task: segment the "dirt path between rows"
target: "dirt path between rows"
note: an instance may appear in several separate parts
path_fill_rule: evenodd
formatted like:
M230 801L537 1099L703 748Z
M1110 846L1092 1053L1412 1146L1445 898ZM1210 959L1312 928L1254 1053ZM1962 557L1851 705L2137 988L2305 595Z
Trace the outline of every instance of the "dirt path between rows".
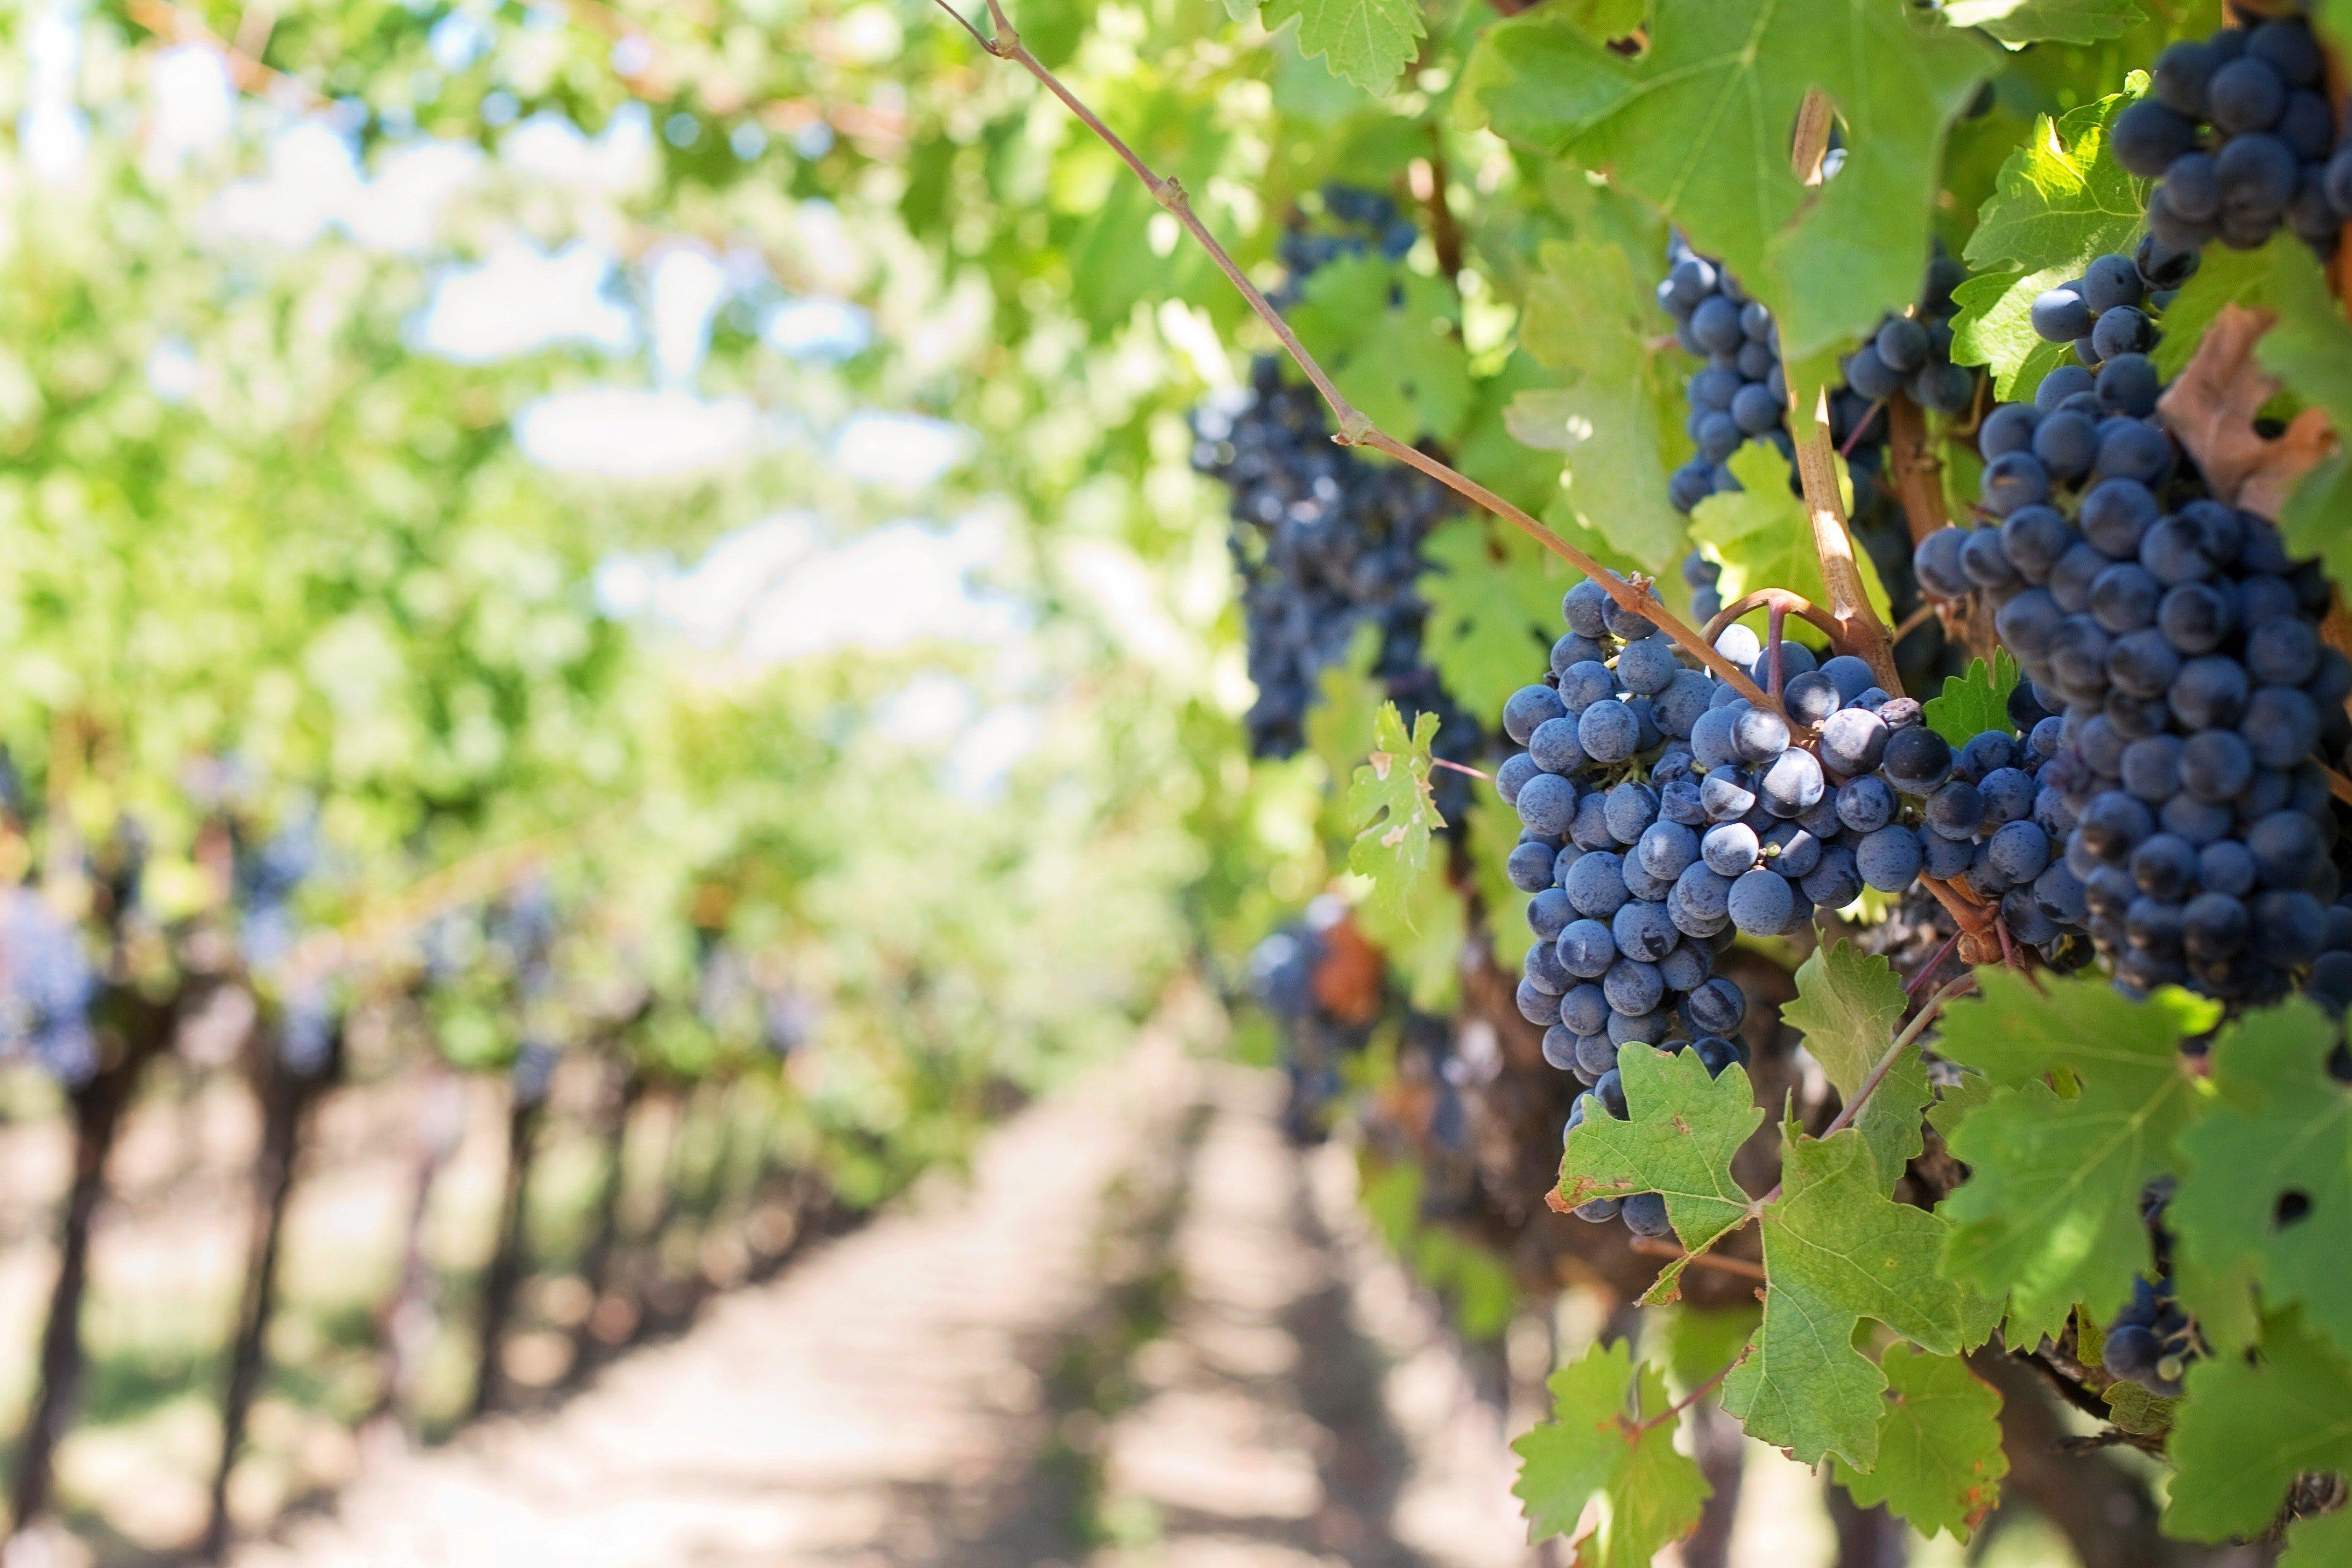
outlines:
M488 1422L443 1449L389 1460L361 1479L329 1515L301 1521L237 1553L241 1568L1028 1568L1345 1563L1353 1568L1517 1568L1528 1562L1500 1431L1423 1303L1360 1228L1344 1153L1296 1151L1277 1132L1278 1087L1270 1077L1196 1061L1171 1036L1149 1032L1126 1058L1026 1110L988 1138L967 1183L931 1183L858 1232L823 1246L777 1281L720 1300L689 1334L630 1356L560 1410Z

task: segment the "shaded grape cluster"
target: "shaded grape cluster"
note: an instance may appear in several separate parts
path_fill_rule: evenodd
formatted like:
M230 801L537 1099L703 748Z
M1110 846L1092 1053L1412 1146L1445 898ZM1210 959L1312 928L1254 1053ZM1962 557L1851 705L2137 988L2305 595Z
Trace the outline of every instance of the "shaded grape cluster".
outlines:
M2306 19L2293 16L2247 19L2251 25L2171 46L2158 59L2149 95L2119 114L2112 130L2115 155L2132 173L2159 181L2148 198L2150 233L2158 245L2176 253L2194 252L2214 239L2237 249L2257 248L2284 225L2325 256L2334 254L2343 221L2352 214L2352 152L2341 147L2325 79L2326 61Z
M1913 566L1923 590L1948 601L1980 592L1993 604L1995 632L2031 680L2033 699L2059 717L2060 750L2040 772L2036 818L2063 829L2063 861L2082 884L2084 923L2122 984L2139 989L2176 982L2231 1003L2273 1000L2306 977L2352 1001L2352 913L2330 910L2340 893L2327 781L2313 754L2338 752L2352 737L2342 702L2352 687L2352 663L2322 643L2317 627L2331 593L2316 562L2293 560L2270 521L2218 500L2154 413L2162 387L2142 347L2111 355L2098 370L2064 365L2043 379L2032 403L1998 406L1980 427L1982 527L1944 528L1920 543ZM2129 257L2094 262L2077 301L2102 326L2132 295L2131 267L2143 296L2157 283Z
M1739 489L1728 462L1748 440L1765 441L1792 461L1794 449L1786 421L1788 392L1780 353L1778 328L1767 308L1747 296L1720 263L1696 253L1677 235L1670 245L1668 274L1657 287L1657 300L1675 322L1677 340L1686 351L1706 361L1685 380L1686 431L1698 450L1669 480L1669 500L1685 514L1708 496ZM1950 416L1965 413L1975 398L1978 373L1951 361L1953 289L1966 277L1966 269L1937 243L1916 309L1886 317L1842 364L1844 382L1830 397L1830 434L1854 473L1857 514L1874 510L1886 434L1884 403L1900 391L1923 408Z
M2170 1236L2162 1218L2174 1185L2168 1177L2152 1184L2141 1201L2142 1217L2151 1234L2157 1273L2135 1280L2132 1299L2106 1327L2100 1358L2109 1375L2133 1382L2163 1397L2179 1397L2185 1392L2182 1380L2187 1367L2202 1351L2194 1322L2178 1302L2172 1273Z
M1433 528L1459 509L1449 490L1419 471L1334 444L1328 411L1311 388L1286 382L1277 357L1256 360L1248 386L1209 398L1192 413L1192 466L1232 489L1230 550L1239 577L1249 672L1257 694L1244 721L1254 756L1285 758L1304 747L1306 716L1318 699L1322 672L1345 663L1366 627L1375 643L1371 673L1410 722L1422 711L1439 716L1435 756L1468 764L1485 745L1478 724L1451 701L1421 649L1427 608L1415 585L1425 566L1421 546ZM1334 185L1324 192L1325 214L1344 228L1336 234L1294 230L1282 247L1290 271L1280 298L1290 298L1316 266L1376 247L1391 258L1410 247L1412 230L1385 196ZM1447 771L1436 783L1441 813L1455 821L1468 798L1465 776Z

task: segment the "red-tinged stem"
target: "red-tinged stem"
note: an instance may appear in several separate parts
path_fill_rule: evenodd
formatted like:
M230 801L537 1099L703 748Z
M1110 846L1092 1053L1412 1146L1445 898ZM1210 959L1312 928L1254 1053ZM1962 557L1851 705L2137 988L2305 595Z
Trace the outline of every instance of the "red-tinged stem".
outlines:
M1948 1003L1977 985L1973 971L1957 978L1936 992L1897 1036L1849 1101L1821 1135L1825 1139L1850 1125L1871 1096L1877 1090L1898 1060Z
M1841 457L1848 457L1867 429L1872 419L1887 406L1885 399L1873 402L1846 439L1837 449Z
M1734 1370L1747 1359L1753 1345L1742 1350L1739 1355L1658 1414L1636 1423L1627 1423L1631 1432L1637 1436L1675 1420L1716 1390Z
M1693 1253L1663 1238L1633 1237L1629 1243L1630 1249L1640 1254L1660 1258L1747 1279L1760 1283L1768 1277L1759 1265L1743 1259L1719 1257L1707 1252Z
M1768 612L1768 693L1776 699L1781 697L1784 688L1783 649L1786 610L1783 604L1776 601L1770 606Z
M1492 782L1492 776L1478 768L1464 765L1444 758L1432 757L1430 765L1435 768L1442 768L1459 773L1482 781Z
M1965 933L1963 928L1957 930L1946 940L1927 963L1906 986L1906 997L1915 1000L1937 970L1951 955Z
M1524 511L1459 472L1381 431L1349 400L1195 213L1179 180L1156 174L1142 159L1024 46L1000 0L986 0L996 37L987 39L945 0L936 0L994 57L1016 64L1035 78L1114 152L1207 254L1331 409L1339 429L1333 439L1339 444L1371 447L1418 470L1515 527L1600 586L1619 606L1649 621L1686 653L1751 702L1779 712L1779 705L1695 631L1673 615L1643 579L1622 580Z

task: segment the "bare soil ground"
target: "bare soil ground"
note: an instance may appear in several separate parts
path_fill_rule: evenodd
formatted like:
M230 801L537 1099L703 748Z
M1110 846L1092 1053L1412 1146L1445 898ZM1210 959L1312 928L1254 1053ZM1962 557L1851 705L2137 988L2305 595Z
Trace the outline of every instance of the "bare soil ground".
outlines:
M1353 1568L1500 1568L1531 1562L1516 1513L1501 1427L1419 1298L1359 1226L1346 1154L1294 1149L1276 1130L1279 1087L1270 1077L1196 1061L1170 1035L1149 1034L1128 1057L1024 1111L990 1136L967 1181L931 1180L872 1224L814 1250L776 1281L719 1299L689 1333L621 1360L580 1396L547 1414L491 1420L446 1448L373 1464L328 1513L295 1521L236 1556L245 1567L747 1568L804 1563L898 1568L1349 1563Z

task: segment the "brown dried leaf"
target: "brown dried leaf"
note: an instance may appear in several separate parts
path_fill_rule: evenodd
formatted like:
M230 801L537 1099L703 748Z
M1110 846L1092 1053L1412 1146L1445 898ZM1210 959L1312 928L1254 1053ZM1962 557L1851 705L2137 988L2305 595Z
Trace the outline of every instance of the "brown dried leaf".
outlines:
M2305 409L2277 439L2266 439L2254 429L2254 415L2280 389L2280 383L2254 361L2254 347L2276 319L2272 311L2224 305L2190 360L2159 402L2159 415L2195 461L2216 496L2274 520L2298 481L2335 449L2335 435L2324 410Z

